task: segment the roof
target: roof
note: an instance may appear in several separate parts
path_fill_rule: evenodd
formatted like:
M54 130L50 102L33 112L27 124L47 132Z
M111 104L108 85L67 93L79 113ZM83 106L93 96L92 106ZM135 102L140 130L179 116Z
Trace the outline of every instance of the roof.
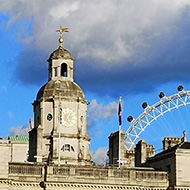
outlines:
M166 156L166 155L175 153L177 150L182 149L190 149L190 142L184 142L180 143L170 148L168 148L168 149L161 152L152 157L151 157L147 160L150 160L148 161L153 160L159 157Z
M53 52L51 54L48 60L49 61L53 59L58 59L62 58L67 59L73 59L73 58L70 52L67 50L60 46L60 47Z
M14 143L28 143L29 141L29 136L21 136L15 135L17 136L9 136L9 140Z
M178 148L179 149L190 149L190 142L183 142L185 143L181 143Z
M50 80L50 81L43 86L42 86L37 95L37 96L36 100L39 101L43 98L46 99L50 99L61 96L61 98L66 100L69 101L75 101L79 99L84 100L85 100L85 96L83 91L80 87L79 85L72 81L68 80L62 81L64 80Z

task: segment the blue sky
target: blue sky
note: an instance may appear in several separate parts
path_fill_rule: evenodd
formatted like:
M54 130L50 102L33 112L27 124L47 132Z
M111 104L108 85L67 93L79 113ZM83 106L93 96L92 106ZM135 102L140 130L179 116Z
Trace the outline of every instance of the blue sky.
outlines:
M159 101L158 95L160 91L164 91L168 96L176 93L178 85L182 84L186 90L190 90L190 52L190 5L189 0L161 0L157 1L147 0L142 1L136 0L122 0L118 1L112 0L99 1L82 0L46 1L41 0L37 1L7 1L1 0L0 15L0 38L1 43L0 52L1 57L0 82L0 92L1 104L0 109L1 117L0 122L1 132L0 136L5 137L11 134L22 133L26 132L29 119L33 117L33 109L31 104L34 100L39 89L47 80L48 65L46 61L51 53L58 47L59 34L55 32L61 26L69 28L69 33L64 35L65 43L65 48L69 50L75 59L75 80L84 90L87 100L91 102L89 109L89 131L92 141L91 150L95 151L102 147L108 147L108 137L111 132L115 132L118 128L117 104L121 95L123 99L123 128L125 132L130 125L126 120L128 116L133 115L136 119L143 111L141 105L145 100L151 105ZM141 138L146 138L149 143L155 143L158 149L163 145L158 143L166 136L176 136L181 137L184 129L188 130L189 123L188 114L188 108L181 108L180 111L174 111L155 122L152 129L147 129ZM168 122L172 126L170 130Z

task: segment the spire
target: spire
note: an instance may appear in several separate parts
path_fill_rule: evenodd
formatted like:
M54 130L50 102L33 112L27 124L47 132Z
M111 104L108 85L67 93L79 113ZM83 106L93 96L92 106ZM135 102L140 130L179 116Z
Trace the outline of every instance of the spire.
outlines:
M64 48L63 47L64 41L63 37L63 33L68 32L69 32L68 28L62 28L61 25L59 30L57 30L55 31L60 33L59 44L60 42L60 47Z

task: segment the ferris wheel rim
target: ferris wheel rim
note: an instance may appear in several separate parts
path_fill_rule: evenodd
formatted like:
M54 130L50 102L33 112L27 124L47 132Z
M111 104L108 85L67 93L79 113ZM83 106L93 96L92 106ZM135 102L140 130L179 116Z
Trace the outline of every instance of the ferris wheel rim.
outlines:
M127 150L132 150L135 146L137 140L143 132L152 122L156 120L160 117L164 115L166 113L175 109L177 109L180 107L185 106L190 104L190 91L186 91L184 89L168 97L167 98L164 94L164 97L160 98L160 100L151 106L149 106L146 108L145 108L143 113L138 116L137 118L132 120L131 123L130 127L128 129L125 134L125 146Z

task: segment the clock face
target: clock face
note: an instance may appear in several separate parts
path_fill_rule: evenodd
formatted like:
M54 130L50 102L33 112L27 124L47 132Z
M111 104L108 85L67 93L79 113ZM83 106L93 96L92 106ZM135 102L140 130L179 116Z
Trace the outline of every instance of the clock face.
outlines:
M72 110L68 108L64 109L62 111L62 123L65 127L69 127L73 126L76 122L77 117L76 116L75 112Z
M53 116L49 113L47 116L47 120L50 121L52 120Z

